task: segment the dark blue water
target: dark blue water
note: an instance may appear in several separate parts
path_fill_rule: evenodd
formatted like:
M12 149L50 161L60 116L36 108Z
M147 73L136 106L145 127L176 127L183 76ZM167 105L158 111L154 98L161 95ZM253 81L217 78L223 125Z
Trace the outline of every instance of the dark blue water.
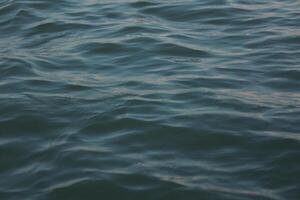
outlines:
M141 1L121 0L115 1L99 0L0 0L0 200L88 200L92 199L125 200L160 200L300 200L300 2L296 0L209 0L161 1L155 0Z

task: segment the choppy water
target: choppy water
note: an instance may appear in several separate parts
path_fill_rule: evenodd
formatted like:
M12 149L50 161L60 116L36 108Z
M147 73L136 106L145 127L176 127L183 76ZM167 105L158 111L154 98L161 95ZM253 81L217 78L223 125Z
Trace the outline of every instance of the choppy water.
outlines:
M300 200L300 2L296 0L205 0L165 1L51 0L0 0L0 11L0 200L45 200L133 199L258 200Z

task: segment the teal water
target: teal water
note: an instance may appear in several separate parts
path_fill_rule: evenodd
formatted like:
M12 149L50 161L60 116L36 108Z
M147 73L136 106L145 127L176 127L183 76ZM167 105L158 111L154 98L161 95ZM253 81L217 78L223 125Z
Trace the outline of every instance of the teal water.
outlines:
M251 0L205 0L165 1L151 0L145 1L121 0L115 1L101 0L0 0L0 200L89 200L93 199L122 200L167 200L300 200L300 2L296 0Z

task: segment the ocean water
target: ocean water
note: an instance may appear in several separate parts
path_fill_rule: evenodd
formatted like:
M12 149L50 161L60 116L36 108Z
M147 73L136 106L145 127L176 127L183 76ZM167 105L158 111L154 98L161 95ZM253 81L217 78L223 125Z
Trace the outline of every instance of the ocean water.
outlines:
M300 200L300 1L296 0L167 0L150 0L138 1L130 0L0 0L0 200L142 200Z

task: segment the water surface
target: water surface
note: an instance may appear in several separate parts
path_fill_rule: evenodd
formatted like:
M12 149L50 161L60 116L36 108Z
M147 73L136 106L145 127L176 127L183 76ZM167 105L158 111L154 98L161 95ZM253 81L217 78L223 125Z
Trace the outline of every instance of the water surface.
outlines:
M242 200L299 200L300 194L300 2L296 0L251 0L209 0L161 1L155 0L141 1L121 0L115 1L101 0L0 0L0 200L46 200L133 199Z

